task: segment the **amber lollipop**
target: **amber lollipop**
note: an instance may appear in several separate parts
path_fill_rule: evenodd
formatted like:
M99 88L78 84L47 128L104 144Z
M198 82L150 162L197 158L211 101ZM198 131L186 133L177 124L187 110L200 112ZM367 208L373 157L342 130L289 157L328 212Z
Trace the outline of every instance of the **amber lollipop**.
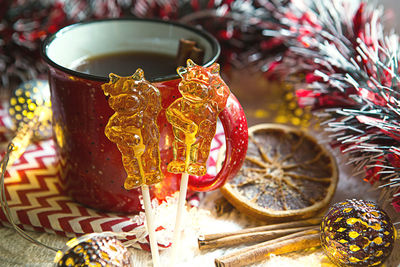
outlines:
M127 190L132 189L137 187L141 187L146 216L146 221L150 239L150 244L153 261L154 266L160 266L157 242L155 238L155 230L149 191L149 186L161 181L163 177L160 167L159 138L159 132L156 120L161 108L161 97L158 89L145 80L143 70L139 69L130 77L121 77L114 74L110 74L110 82L102 85L103 90L105 95L109 97L108 101L109 105L115 112L110 118L105 128L105 134L110 141L115 142L122 155L122 162L127 174L124 186Z
M205 175L207 171L206 164L210 150L211 142L215 134L218 115L225 107L230 92L228 87L219 76L219 66L216 62L208 68L196 65L190 58L187 62L187 67L180 67L176 70L182 79L178 86L180 92L182 97L173 102L166 110L166 115L168 122L172 125L174 136L173 148L174 150L174 159L168 164L167 168L169 172L182 174L181 180L177 214L172 247L172 258L171 265L173 266L175 262L181 234L182 211L184 210L189 175L200 176Z

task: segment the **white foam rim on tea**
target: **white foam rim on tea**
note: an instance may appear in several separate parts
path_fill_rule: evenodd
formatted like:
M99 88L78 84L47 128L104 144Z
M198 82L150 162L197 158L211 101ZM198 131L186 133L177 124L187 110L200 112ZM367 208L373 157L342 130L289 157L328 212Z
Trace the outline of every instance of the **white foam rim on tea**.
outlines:
M204 62L211 60L213 56L211 43L204 37L189 29L172 24L154 21L126 20L109 20L107 21L99 21L75 25L57 33L55 38L49 43L46 50L48 58L58 65L67 68L73 68L84 60L91 57L105 54L132 51L154 52L167 54L173 56L177 53L180 38L192 40L197 42L198 46L205 50Z

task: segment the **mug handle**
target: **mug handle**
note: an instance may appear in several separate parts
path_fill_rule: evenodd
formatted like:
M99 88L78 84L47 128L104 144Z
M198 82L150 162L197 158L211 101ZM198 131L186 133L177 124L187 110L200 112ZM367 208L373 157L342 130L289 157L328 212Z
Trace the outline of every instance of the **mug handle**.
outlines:
M234 177L239 172L246 155L248 143L248 132L247 121L243 109L235 96L231 93L227 99L227 103L223 111L219 114L219 118L223 126L226 140L226 153L225 160L219 172L215 176L207 174L201 177L189 176L189 180L188 185L189 189L196 191L209 191L214 190L224 185L224 183Z

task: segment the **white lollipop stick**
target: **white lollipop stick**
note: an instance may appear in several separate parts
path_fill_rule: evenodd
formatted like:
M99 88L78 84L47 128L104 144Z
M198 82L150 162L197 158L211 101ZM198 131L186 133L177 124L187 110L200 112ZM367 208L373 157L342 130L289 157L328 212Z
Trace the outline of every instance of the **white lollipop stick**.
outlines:
M172 252L171 265L169 266L174 266L176 261L177 252L179 248L180 243L182 219L182 214L185 207L186 197L187 193L188 181L189 176L187 173L183 173L181 179L179 196L178 203L176 218L176 221L174 231L172 247Z
M154 215L152 209L151 204L151 200L148 185L142 185L141 187L145 210L147 228L149 235L150 245L152 257L153 265L155 267L160 267L160 263L159 252L157 242L155 235Z
M171 267L175 265L177 253L180 244L180 240L182 228L182 214L185 207L189 175L185 172L186 173L182 173L180 187L178 203L175 226L174 231L172 247L172 252ZM189 164L190 158L190 153L191 147L195 140L195 134L185 136L189 142L187 142L186 155L186 163L185 170L187 170Z
M150 194L149 190L149 186L146 184L142 184L141 186L145 212L147 229L149 234L149 239L151 252L152 256L153 266L156 267L160 267L160 263L159 252L156 237L155 238L154 214L152 210ZM138 160L139 170L141 177L144 178L144 173L143 166L141 161L141 157L144 152L140 150L135 154ZM142 145L142 139L141 142Z

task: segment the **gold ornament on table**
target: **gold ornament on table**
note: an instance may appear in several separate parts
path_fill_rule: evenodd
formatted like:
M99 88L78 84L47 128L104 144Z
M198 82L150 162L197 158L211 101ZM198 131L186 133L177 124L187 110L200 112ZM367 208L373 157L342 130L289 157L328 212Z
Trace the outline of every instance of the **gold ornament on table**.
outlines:
M346 201L334 204L325 216L321 224L321 242L326 254L332 262L341 267L350 266L378 266L382 264L392 252L397 233L395 228L389 216L373 202L360 200L346 200Z
M46 80L33 80L21 84L16 89L12 91L9 101L8 111L13 123L13 130L16 131L23 125L28 123L34 119L37 113L37 109L41 108L49 113L45 119L40 120L38 125L35 126L34 133L34 137L42 139L51 137L51 108L49 84Z
M32 138L40 139L49 138L51 135L51 107L49 87L48 82L44 80L32 80L22 84L13 91L10 98L8 110L14 125L15 135L11 142L13 146L13 150L10 156L8 164L11 165L22 155L27 147L30 143Z
M113 236L109 236L104 234L89 234L81 237L69 240L64 248L58 252L54 260L56 266L61 267L95 266L123 267L127 267L131 266L130 252L127 249L122 243Z

